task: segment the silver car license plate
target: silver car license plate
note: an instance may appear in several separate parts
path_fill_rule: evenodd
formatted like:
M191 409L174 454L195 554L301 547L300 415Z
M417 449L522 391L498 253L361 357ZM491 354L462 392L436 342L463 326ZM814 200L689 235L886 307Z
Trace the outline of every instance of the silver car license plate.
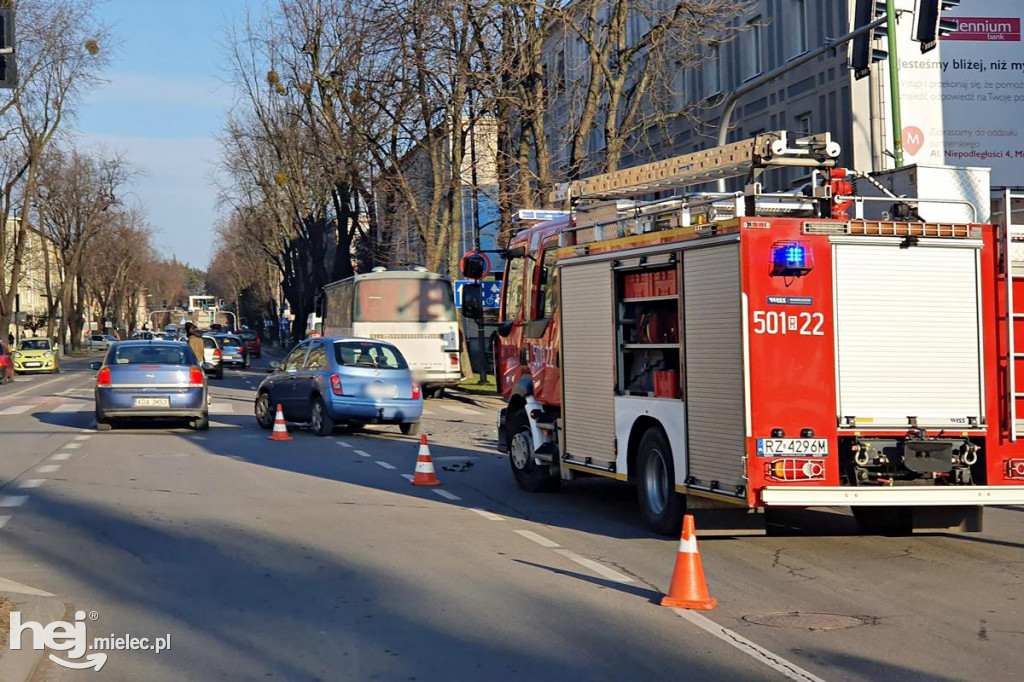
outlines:
M134 397L134 407L159 407L170 408L170 401L169 397Z

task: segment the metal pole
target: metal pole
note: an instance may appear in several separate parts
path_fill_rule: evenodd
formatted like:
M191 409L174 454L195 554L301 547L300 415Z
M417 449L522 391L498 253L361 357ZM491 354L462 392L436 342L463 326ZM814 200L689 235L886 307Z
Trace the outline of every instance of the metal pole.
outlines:
M781 67L759 77L749 81L730 93L723 102L724 107L722 116L719 126L716 146L722 147L726 144L731 117L740 98L765 84L772 81L829 52L867 32L873 31L877 27L885 24L890 20L886 17L881 17L838 38L830 40L825 44L794 59ZM725 180L718 180L718 191L725 192ZM890 60L894 55L890 53Z
M474 226L474 248L479 251L481 247L480 228L479 194L478 183L477 158L475 140L475 128L476 122L472 89L469 93L470 121L469 139L470 144L472 195ZM478 384L487 384L487 358L484 345L485 341L484 318L482 305L480 315L476 321L478 346L478 362L479 370Z
M887 25L889 78L895 166L900 169L904 164L900 105L898 43L896 32L896 13L893 0L886 0L886 17Z

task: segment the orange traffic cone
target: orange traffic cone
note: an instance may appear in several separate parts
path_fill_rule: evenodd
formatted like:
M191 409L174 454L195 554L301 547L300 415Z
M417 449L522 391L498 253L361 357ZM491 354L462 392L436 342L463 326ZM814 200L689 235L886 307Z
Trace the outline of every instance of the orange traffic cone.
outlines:
M715 608L717 600L709 596L703 569L697 545L693 515L685 515L678 554L668 594L661 601L661 606L701 610L711 610Z
M289 441L293 439L288 433L283 415L282 407L279 403L277 406L277 411L272 434L268 439L275 441Z
M426 437L424 433L421 438L414 476L411 482L412 485L427 486L436 486L441 484L439 480L436 476Z

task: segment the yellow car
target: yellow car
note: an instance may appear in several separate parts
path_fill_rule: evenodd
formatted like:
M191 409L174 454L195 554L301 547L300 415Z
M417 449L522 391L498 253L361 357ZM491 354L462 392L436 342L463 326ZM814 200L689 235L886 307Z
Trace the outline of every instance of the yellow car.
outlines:
M31 338L23 340L18 344L17 348L12 354L15 373L45 372L56 373L60 371L58 357L52 341L46 338Z

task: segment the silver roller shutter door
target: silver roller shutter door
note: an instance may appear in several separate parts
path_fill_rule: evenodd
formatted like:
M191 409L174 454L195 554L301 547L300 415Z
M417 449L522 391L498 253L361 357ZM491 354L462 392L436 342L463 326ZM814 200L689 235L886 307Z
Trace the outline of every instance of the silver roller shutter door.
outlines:
M598 262L564 267L560 273L562 330L562 362L564 401L563 411L566 433L566 451L577 459L591 458L595 464L606 466L615 461L614 377L614 331L611 268L610 261Z
M911 415L923 426L964 425L967 417L983 418L978 287L978 251L974 248L928 245L900 248L898 239L887 243L860 244L838 243L834 245L835 290L838 379L838 417L855 416L862 425L907 427Z

